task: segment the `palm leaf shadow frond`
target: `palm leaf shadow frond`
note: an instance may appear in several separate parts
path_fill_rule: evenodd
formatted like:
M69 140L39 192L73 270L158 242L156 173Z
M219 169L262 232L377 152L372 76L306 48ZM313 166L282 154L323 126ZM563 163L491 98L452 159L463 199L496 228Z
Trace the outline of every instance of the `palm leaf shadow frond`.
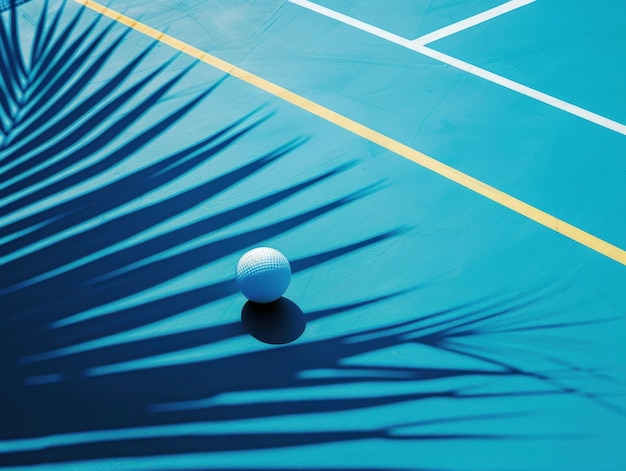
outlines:
M298 136L171 195L163 190L240 144L274 117L257 109L227 123L204 138L152 159L147 165L83 190L78 196L54 199L72 188L95 181L179 125L181 120L219 91L220 80L159 119L141 125L142 119L183 84L191 67L167 76L173 59L131 83L129 79L154 50L152 45L127 61L126 65L89 93L87 86L118 53L126 35L93 19L84 26L81 9L65 23L63 6L50 19L44 2L30 51L21 50L15 6L0 26L0 72L5 93L0 94L0 216L9 222L0 226L1 296L0 336L6 353L0 360L4 387L0 392L3 422L0 439L19 439L14 449L0 451L0 465L15 465L192 452L245 451L369 440L435 442L445 440L491 441L541 439L505 432L495 424L520 414L453 413L441 408L434 418L365 427L349 424L341 430L321 429L286 431L245 429L255 418L269 421L291 417L312 418L404 405L411 411L424 410L433 402L460 405L506 398L573 395L607 406L605 399L557 380L552 372L531 370L471 342L482 336L568 327L572 325L520 323L517 314L532 307L537 298L478 300L429 312L417 311L408 320L371 327L255 351L234 351L215 358L203 358L203 348L249 335L240 319L186 330L146 335L151 329L194 310L210 309L238 291L233 279L218 275L203 284L145 298L140 297L205 267L212 268L245 249L299 229L377 193L379 184L330 196L312 207L302 194L346 174L353 164L338 165L255 197L243 196L232 206L219 199L222 194L246 188L257 174L279 164L307 142ZM475 366L371 365L353 359L405 345L426 347L476 361ZM302 273L401 236L406 230L397 228L355 236L353 241L292 260L293 273ZM337 317L356 322L357 315L414 293L410 290L349 300L305 313L308 325ZM475 388L476 381L532 379L529 389ZM191 221L152 232L185 212L211 207ZM142 195L164 192L165 196L145 204L129 206ZM579 372L557 357L551 362L570 373L601 374L594 371ZM301 202L296 213L280 213L281 204L294 200ZM242 424L239 433L218 431L224 423ZM54 435L55 443L43 449L36 440ZM273 215L262 223L253 218L267 210ZM134 126L135 133L124 141L118 137ZM64 83L58 93L49 85ZM137 299L120 307L116 302ZM486 433L484 423L495 425Z
M23 388L33 382L26 378L42 365L38 357L54 358L49 349L71 347L91 329L93 339L124 334L192 308L207 305L236 292L231 279L125 310L87 322L95 326L85 330L83 313L162 284L191 271L303 225L365 197L376 190L375 186L344 195L266 224L186 250L186 244L262 212L346 171L351 165L340 166L255 199L221 211L126 248L110 250L115 246L204 203L235 187L303 145L303 140L295 139L199 185L68 236L57 236L121 207L144 194L160 190L237 143L271 116L252 119L258 110L233 121L206 138L114 180L82 192L79 196L57 200L53 197L98 178L171 128L214 91L219 82L123 143L116 138L151 110L185 78L189 67L161 84L156 83L171 63L167 62L131 85L127 80L153 49L145 49L96 90L85 95L86 86L81 81L90 82L117 52L126 32L112 39L112 27L96 31L97 19L81 29L81 9L63 26L61 10L49 22L44 4L30 54L20 50L20 43L11 39L17 30L17 11L10 9L10 28L2 24L2 40L7 45L2 56L2 72L11 90L2 106L3 139L1 143L0 198L6 200L0 216L12 221L2 226L4 270L0 276L2 296L2 336L10 352L2 361L2 371L12 378L1 393L18 407L8 414L2 436L33 436L44 431L20 414L24 406L36 398ZM392 231L295 262L294 271L304 270L396 235ZM183 250L177 255L158 258L164 248L179 247ZM241 335L239 321L221 333ZM66 83L58 93L52 94L54 84ZM128 108L123 117L116 117L121 106ZM31 57L29 65L15 56ZM105 39L109 45L97 53ZM77 339L74 326L81 330ZM99 426L94 421L87 429ZM82 62L95 55L87 65ZM176 350L175 342L167 348Z
M158 443L160 454L177 454L199 449L206 451L240 451L369 439L404 440L454 440L521 441L551 439L576 439L576 435L504 433L441 431L441 425L459 423L461 430L474 421L495 424L519 414L481 415L439 415L434 419L382 428L365 429L349 426L340 431L297 432L293 441L289 438L293 433L271 432L214 433L208 424L234 420L269 419L284 416L335 413L406 403L415 405L434 400L473 403L478 400L494 401L501 397L524 397L572 394L549 386L542 390L502 392L472 392L458 388L363 394L324 397L317 392L320 387L388 382L392 384L438 381L448 378L477 377L507 378L527 374L519 369L461 368L402 368L341 365L344 359L398 345L418 332L427 330L437 317L458 313L462 324L469 318L479 316L480 304L475 303L416 320L354 335L349 335L258 352L238 354L204 362L194 362L147 368L136 367L138 356L150 355L150 349L162 353L168 344L175 350L214 341L223 340L242 333L241 324L235 323L207 329L103 348L94 344L93 348L68 350L64 354L39 358L30 365L32 372L45 376L45 372L60 371L78 379L78 372L86 368L89 380L106 392L122 381L127 392L123 403L110 403L108 398L101 396L93 413L94 403L80 401L74 380L50 386L71 399L65 407L54 411L60 418L72 416L74 423L63 422L66 433L96 425L98 430L128 431L134 435L138 424L148 436L152 427L173 427L166 441L102 433L88 443L62 445L43 453L46 460L63 462L69 454L76 459L94 459L114 453L119 456L146 454ZM385 299L374 299L308 314L310 322L380 302ZM17 452L10 456L12 465L32 463L32 456ZM227 371L231 373L218 382L200 381L190 384L187 378L214 377ZM271 392L271 397L252 399L259 391ZM280 392L301 390L293 399ZM204 430L196 439L184 440L197 435L192 430ZM157 401L178 396L178 401ZM311 388L310 395L302 394ZM111 361L123 362L112 365Z
M30 66L32 70L28 70L24 62L25 55L22 51L18 30L18 14L17 5L26 2L16 2L12 0L5 2L4 9L0 9L0 13L4 10L9 10L8 18L6 22L4 17L0 16L0 70L3 80L4 89L2 107L3 134L6 136L19 116L24 99L29 90L29 79L32 71L39 68L39 52L43 44L62 45L62 41L51 41L59 22L65 1L57 12L48 30L46 40L44 40L48 2L44 3L33 40L33 47ZM66 28L66 37L72 29ZM74 21L78 21L78 14Z

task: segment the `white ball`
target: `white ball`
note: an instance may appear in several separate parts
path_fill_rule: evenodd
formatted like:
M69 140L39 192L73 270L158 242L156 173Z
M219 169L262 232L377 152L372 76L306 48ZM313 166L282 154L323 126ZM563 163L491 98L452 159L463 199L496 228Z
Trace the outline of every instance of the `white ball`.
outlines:
M274 249L266 247L259 247L249 251L240 258L236 270L236 280L242 294L251 301L258 303L269 303L275 301L281 297L289 286L291 275L291 267L286 257L280 252Z

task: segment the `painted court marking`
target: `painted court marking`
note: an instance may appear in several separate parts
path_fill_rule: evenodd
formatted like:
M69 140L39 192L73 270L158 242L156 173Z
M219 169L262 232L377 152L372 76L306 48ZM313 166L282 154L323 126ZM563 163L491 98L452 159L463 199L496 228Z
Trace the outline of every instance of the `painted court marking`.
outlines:
M446 37L490 20L527 5L537 0L512 0L505 3L470 17L437 30L422 36L412 41L415 44L425 45L432 42L442 39Z
M290 103L344 129L403 157L503 206L583 245L621 264L626 266L626 251L576 227L464 173L391 138L284 88L214 56L186 43L138 21L90 0L73 0L130 28L165 44Z
M426 44L501 15L520 7L534 2L535 1L516 0L500 6L501 10L493 9L423 36L414 40L410 40L307 0L288 0L289 2L345 24L411 50L458 69L476 76L588 121L623 135L626 135L626 125L620 123L575 105L496 74L466 62L427 47Z

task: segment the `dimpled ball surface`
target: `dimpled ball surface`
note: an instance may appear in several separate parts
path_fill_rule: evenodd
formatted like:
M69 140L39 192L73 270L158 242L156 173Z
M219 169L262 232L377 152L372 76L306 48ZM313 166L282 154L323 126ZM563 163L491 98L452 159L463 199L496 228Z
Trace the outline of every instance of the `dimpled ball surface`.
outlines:
M291 268L287 259L280 251L267 247L260 247L249 251L240 258L236 270L236 280L242 294L251 301L258 303L269 303L275 301L281 297L289 286L291 275Z

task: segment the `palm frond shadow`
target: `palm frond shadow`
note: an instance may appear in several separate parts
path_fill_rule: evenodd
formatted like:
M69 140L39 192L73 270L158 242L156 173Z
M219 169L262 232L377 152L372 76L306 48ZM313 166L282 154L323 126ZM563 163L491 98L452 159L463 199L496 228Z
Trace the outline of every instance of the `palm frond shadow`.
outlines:
M282 233L339 208L374 191L367 188L271 224L151 263L142 263L167 248L179 246L273 206L345 170L345 165L258 199L221 212L61 273L57 270L126 240L207 201L273 163L302 144L303 140L295 140L200 185L40 248L41 241L122 206L137 197L157 190L193 170L238 141L270 116L251 122L253 112L228 125L207 138L115 181L33 212L23 213L2 228L3 245L1 255L8 257L0 279L4 305L2 323L10 328L11 336L20 333L20 325L30 332L33 323L58 322L60 313L68 317L166 281L275 235ZM17 55L22 56L18 42L8 42L11 54L3 54L3 64L16 98L3 117L12 119L4 144L4 163L2 198L23 190L24 195L2 205L2 215L7 216L95 177L131 156L174 124L215 90L219 82L112 151L104 151L120 132L148 111L182 79L189 67L146 95L146 91L166 68L167 63L133 85L120 87L151 50L144 51L97 90L85 98L77 98L79 90L69 76L91 79L118 47L120 36L93 61L86 76L81 63L111 31L109 26L91 39L97 19L77 33L82 8L64 28L60 27L60 9L48 27L38 26L25 83L18 79ZM27 127L22 134L16 134L32 107L29 102L45 92L37 73L44 74L45 82L53 82L60 77L70 86L31 123L39 132ZM42 186L45 181L95 154L101 156L93 163ZM145 97L120 119L113 117L115 110L140 93ZM65 49L76 51L77 44L85 42L84 53L69 61ZM69 130L60 139L50 143L50 138L61 128ZM94 122L106 122L96 134L92 134ZM69 152L63 151L69 141L79 146ZM11 25L18 15L11 9ZM39 22L46 21L45 6ZM68 298L65 293L86 293ZM16 106L22 106L27 112L15 111ZM209 253L208 257L197 257L200 252ZM84 117L86 109L94 111Z
M28 2L32 0L0 0L0 13L11 9Z
M223 340L245 333L239 322L108 347L94 347L31 358L25 368L31 374L44 376L52 372L62 372L66 377L62 383L36 387L48 390L42 403L35 404L31 413L47 415L47 421L34 435L51 433L50 424L55 424L54 433L69 433L81 430L120 430L166 426L204 424L205 432L184 434L188 440L171 434L173 440L100 437L88 445L68 445L42 453L40 457L48 461L62 460L69 455L76 459L94 459L114 452L119 456L149 454L150 444L159 446L160 453L182 453L194 450L247 450L377 438L391 440L528 440L555 439L558 435L489 433L431 432L428 427L433 424L500 421L517 414L440 416L435 419L377 429L348 428L344 431L300 433L212 433L208 423L297 415L333 413L382 407L402 403L413 404L434 399L456 401L495 400L502 397L524 397L575 394L594 400L582 391L562 387L549 377L485 356L484 366L474 368L349 366L343 360L409 342L424 343L446 349L445 344L470 325L477 331L495 319L516 315L516 309L497 310L504 302L500 300L489 306L482 302L468 303L405 322L317 341L250 353L235 354L212 360L148 368L111 369L109 365L131 363L143 358ZM529 377L544 385L542 389L478 392L462 386L427 391L372 393L326 398L314 390L327 386L381 383L419 383L464 377L496 378ZM359 310L407 293L396 294L307 313L308 322ZM254 400L249 397L256 391L305 391L310 387L312 392L307 399ZM30 464L33 455L18 453L11 456L11 464ZM103 393L85 400L82 396L85 382ZM121 384L125 393L122 402L106 393L118 390ZM230 395L235 399L222 403L214 399ZM581 437L571 434L557 437L572 439ZM207 381L190 381L190 378L207 378ZM208 378L221 377L217 382ZM47 400L56 406L52 410Z
M528 370L462 342L485 334L528 329L566 328L570 325L518 325L519 314L538 300L532 296L470 302L433 312L417 312L410 320L319 339L210 359L147 367L138 365L143 361L249 335L242 321L139 339L113 341L137 330L199 308L205 309L238 291L231 277L96 316L90 311L168 282L343 209L379 190L378 184L329 198L326 202L280 218L224 237L221 231L343 175L353 164L338 166L259 197L217 211L122 248L114 247L188 211L214 201L224 192L238 187L306 144L298 137L204 182L49 243L42 242L121 208L142 195L159 191L243 140L273 117L256 109L195 142L150 164L69 198L24 211L78 185L93 181L167 132L218 89L219 82L122 142L116 137L136 124L183 81L190 68L162 82L167 63L130 85L128 79L153 50L145 49L90 94L78 78L92 80L117 52L126 32L116 37L110 27L99 28L97 18L81 27L81 10L63 26L62 8L49 20L45 2L29 55L20 49L16 8L9 9L9 26L0 20L0 88L0 200L9 199L0 209L0 217L12 217L0 230L0 256L6 259L0 276L2 356L0 368L5 384L0 393L3 421L0 438L10 439L92 432L91 439L73 444L70 437L47 449L19 449L0 453L0 465L21 465L123 456L264 449L369 439L400 440L515 440L542 439L519 434L468 432L468 424L506 419L515 415L461 414L381 427L321 431L217 433L211 426L222 422L334 413L437 400L460 403L482 399L573 394L609 407L607 400L561 383L550 373ZM346 360L405 344L421 345L476 360L476 367L355 366ZM350 243L291 261L296 274L402 235L404 228L358 236ZM338 316L350 316L412 294L414 290L352 300L303 314L308 324ZM520 378L529 378L540 385L524 390L475 390L463 385L425 389L420 385L465 378ZM315 392L330 386L366 388L370 385L415 385L415 389L383 389L331 398ZM294 390L310 393L303 398L286 399L279 394ZM451 426L447 432L432 432L432 424ZM577 372L569 363L554 361L562 370ZM149 436L150 427L161 427L161 437ZM270 400L258 391L275 393L280 399ZM56 94L48 84L67 84ZM131 108L121 117L116 112L121 106ZM162 255L175 247L177 253Z
M183 437L173 430L167 439L116 437L97 437L89 444L61 446L38 454L38 459L61 462L71 455L73 459L92 459L109 455L124 456L149 455L156 445L161 453L182 453L194 451L248 450L378 438L390 440L539 440L557 435L489 433L432 432L427 428L432 424L500 421L517 414L440 416L435 419L377 429L347 428L343 431L283 433L272 432L242 433L213 433L208 423L307 414L332 413L432 400L469 401L515 396L521 397L572 394L548 382L543 390L499 392L473 392L459 388L428 391L363 395L327 398L313 392L308 399L251 400L246 394L236 401L215 402L217 396L257 391L306 390L330 385L380 382L397 383L433 381L448 378L538 376L501 363L493 370L494 360L488 358L486 368L406 368L354 366L343 366L341 360L396 345L412 337L419 343L417 333L429 331L441 318L453 314L447 328L466 326L469 318L477 318L476 325L481 325L486 307L477 302L422 317L415 321L396 324L354 335L348 335L252 353L233 355L214 360L123 372L104 372L111 362L131 362L141 357L226 339L244 333L239 322L212 328L105 348L96 348L56 358L38 359L29 367L32 374L61 371L68 377L63 383L37 387L47 389L42 403L30 405L33 415L46 414L48 420L36 434L50 433L51 423L56 433L68 433L81 430L120 430L181 425L201 424L204 432L185 432ZM307 313L309 322L383 302L383 297ZM33 463L33 452L8 455L11 464ZM83 382L92 382L92 387L104 393L82 399ZM108 396L107 392L118 390L123 385L124 401ZM220 381L189 381L190 378L214 378L221 375ZM559 438L578 438L573 433ZM510 315L513 311L494 315ZM53 412L47 401L55 405ZM86 379L82 371L90 373Z
M11 379L1 394L19 408L31 401L28 392L23 390L25 370L16 367L21 359L36 358L38 350L75 342L74 318L88 310L160 284L325 215L375 191L375 186L345 195L292 216L152 262L165 248L178 247L274 206L347 170L350 166L342 166L197 221L67 270L58 268L76 265L80 260L111 247L206 202L243 181L304 144L302 140L293 141L195 187L51 243L41 242L120 207L144 194L158 190L201 165L240 140L270 116L252 121L255 111L222 128L205 139L109 183L103 184L76 197L54 202L33 211L23 211L78 185L94 179L132 155L170 128L214 91L219 82L175 111L108 151L118 136L149 111L181 81L190 67L159 86L154 85L169 63L163 65L134 84L127 84L129 78L151 51L147 48L92 93L82 96L86 86L117 51L126 32L111 40L112 27L96 32L97 19L80 28L81 10L63 27L62 8L47 22L47 2L42 9L28 65L17 37L17 10L10 9L9 26L0 23L0 38L4 46L0 64L3 80L2 122L0 199L9 199L1 208L1 217L13 216L10 223L3 225L1 255L7 259L0 277L2 296L2 336L9 353L2 361L2 371ZM91 320L94 340L106 332L113 335L167 318L194 307L206 305L236 292L232 280L225 281ZM294 262L295 273L393 236L393 231ZM11 414L2 426L3 435L39 433L38 427L24 429L11 419L22 414ZM107 38L108 45L87 67L84 63ZM140 102L119 118L116 111L141 96ZM225 334L241 333L240 322L218 330ZM49 326L68 322L69 328L50 333ZM85 323L78 322L81 340L86 338Z

